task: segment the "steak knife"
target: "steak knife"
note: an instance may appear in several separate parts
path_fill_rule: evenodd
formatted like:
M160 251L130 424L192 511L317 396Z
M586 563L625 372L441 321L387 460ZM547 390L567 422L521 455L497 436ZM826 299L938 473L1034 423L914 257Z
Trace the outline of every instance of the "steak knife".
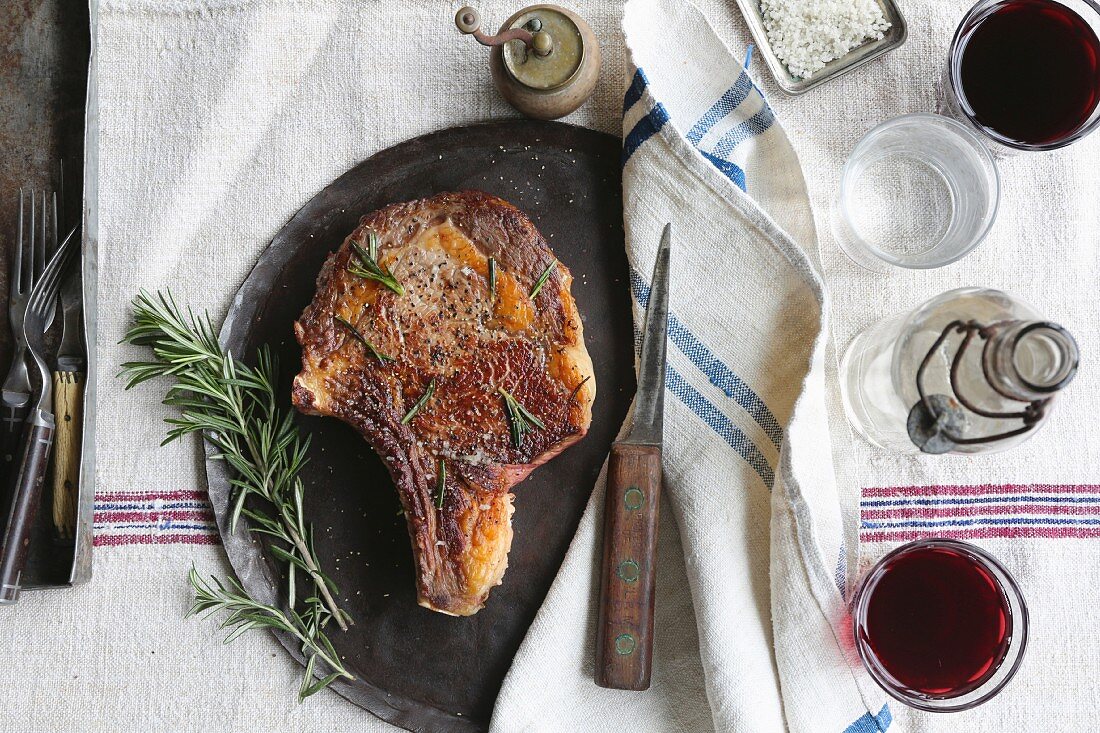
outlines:
M609 456L604 515L603 557L596 655L596 683L603 687L628 690L646 690L650 684L652 655L656 551L659 503L662 484L662 450L670 264L671 224L665 226L654 266L640 358L632 428L625 439L613 443Z
M81 269L76 267L62 286L60 296L63 332L56 362L57 368L53 375L54 412L57 420L53 466L52 518L56 536L64 540L72 540L76 522L82 435L85 357L82 325L83 319L83 300Z

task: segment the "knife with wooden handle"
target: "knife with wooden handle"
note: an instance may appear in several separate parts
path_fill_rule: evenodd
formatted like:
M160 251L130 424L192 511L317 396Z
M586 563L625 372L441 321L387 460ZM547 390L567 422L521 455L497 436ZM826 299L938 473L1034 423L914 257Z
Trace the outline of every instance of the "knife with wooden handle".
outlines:
M72 540L75 529L81 457L84 387L86 361L82 328L83 314L83 297L81 271L77 267L62 286L59 297L63 316L63 331L57 359L57 369L53 374L54 413L56 417L52 481L52 519L56 537L61 540Z
M74 535L77 510L76 497L79 484L80 452L82 436L84 376L81 372L59 371L53 373L54 397L54 409L56 422L52 482L52 518L56 534L60 539L71 540Z
M640 360L632 429L626 438L613 444L609 457L604 514L603 556L596 656L596 683L603 687L630 690L646 690L650 684L654 627L655 573L659 502L662 485L662 450L671 235L671 223L664 229L653 272Z

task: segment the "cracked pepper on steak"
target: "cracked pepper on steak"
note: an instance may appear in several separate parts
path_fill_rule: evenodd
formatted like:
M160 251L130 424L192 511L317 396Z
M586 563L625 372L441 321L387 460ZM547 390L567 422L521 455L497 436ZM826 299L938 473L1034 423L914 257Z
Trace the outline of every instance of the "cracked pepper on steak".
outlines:
M583 437L590 425L595 386L591 361L584 344L582 323L570 290L572 275L559 262L533 298L529 296L556 256L524 213L502 199L481 192L463 191L389 206L368 215L322 267L314 299L294 326L304 366L293 382L293 403L303 413L337 417L352 426L366 439L388 467L403 506L414 554L419 605L456 616L476 613L505 572L511 540L512 488L537 467ZM399 282L403 293L348 271L361 263L352 242L367 250L372 231L377 237L377 264ZM500 389L508 393L545 427L529 424L518 446L512 433L509 410ZM426 393L434 379L434 391L406 424L401 422ZM495 290L490 290L490 257L496 264Z

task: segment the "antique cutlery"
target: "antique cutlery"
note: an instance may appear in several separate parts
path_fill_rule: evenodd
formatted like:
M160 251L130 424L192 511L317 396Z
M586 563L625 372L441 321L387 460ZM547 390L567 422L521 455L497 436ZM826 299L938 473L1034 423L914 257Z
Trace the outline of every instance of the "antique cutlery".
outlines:
M37 515L54 433L55 419L51 409L52 389L51 374L46 361L45 333L55 311L61 282L78 251L77 227L71 231L51 258L27 296L26 310L21 320L23 341L26 352L38 373L40 388L28 401L27 417L22 428L22 449L15 467L14 480L6 530L0 549L0 604L13 603L18 599L31 534ZM32 229L27 259L32 262L36 257L36 248ZM44 235L36 247L44 252L47 243Z
M662 453L671 234L671 223L664 229L653 272L640 359L632 429L626 438L613 444L609 455L604 515L603 557L596 655L596 683L603 687L644 691L650 684L653 633L654 589L659 502L662 483Z
M0 486L5 492L10 484L10 474L26 417L30 406L32 388L26 364L26 341L23 335L23 321L31 291L36 281L41 275L47 255L47 243L57 243L57 194L52 195L52 224L48 224L47 207L47 194L42 191L40 207L37 194L33 189L27 198L21 188L18 218L18 233L12 259L11 282L9 292L9 316L13 339L13 349L11 365L3 385L0 400ZM25 227L25 198L30 200L28 226ZM47 328L54 318L52 310L48 317ZM53 236L47 239L47 228ZM36 247L36 235L39 241Z
M76 268L66 278L60 292L62 315L62 336L56 362L57 367L53 374L53 410L57 419L52 481L53 524L59 539L71 539L75 531L77 491L79 476L82 434L84 385L86 364L82 331L83 309L82 279L80 269Z

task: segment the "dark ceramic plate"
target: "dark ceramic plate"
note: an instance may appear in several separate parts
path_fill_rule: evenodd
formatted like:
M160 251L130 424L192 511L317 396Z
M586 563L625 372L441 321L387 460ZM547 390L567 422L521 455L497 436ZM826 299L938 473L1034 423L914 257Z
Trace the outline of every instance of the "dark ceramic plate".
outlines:
M612 136L558 123L511 121L441 131L384 150L346 173L304 206L273 240L239 291L221 332L222 346L251 360L259 344L272 344L283 366L281 395L289 410L289 384L301 361L291 325L313 296L315 278L325 258L354 229L360 216L380 207L449 190L478 189L503 197L528 214L575 277L573 290L584 321L587 346L595 366L597 396L591 433L580 443L538 470L516 488L515 536L503 585L494 589L484 610L469 618L448 617L419 607L415 599L411 550L396 494L382 463L353 430L334 419L297 416L302 431L312 436L311 459L305 471L308 520L315 526L318 552L341 591L343 606L356 621L348 632L333 631L334 645L358 680L333 686L340 695L384 719L411 730L468 731L486 730L501 682L562 561L610 445L626 413L634 391L632 319L621 221L620 142ZM231 534L226 521L229 485L223 464L207 461L209 489L228 557L250 595L268 601L278 598L278 572L262 543L252 541L243 523ZM296 645L282 637L283 644L301 662Z

